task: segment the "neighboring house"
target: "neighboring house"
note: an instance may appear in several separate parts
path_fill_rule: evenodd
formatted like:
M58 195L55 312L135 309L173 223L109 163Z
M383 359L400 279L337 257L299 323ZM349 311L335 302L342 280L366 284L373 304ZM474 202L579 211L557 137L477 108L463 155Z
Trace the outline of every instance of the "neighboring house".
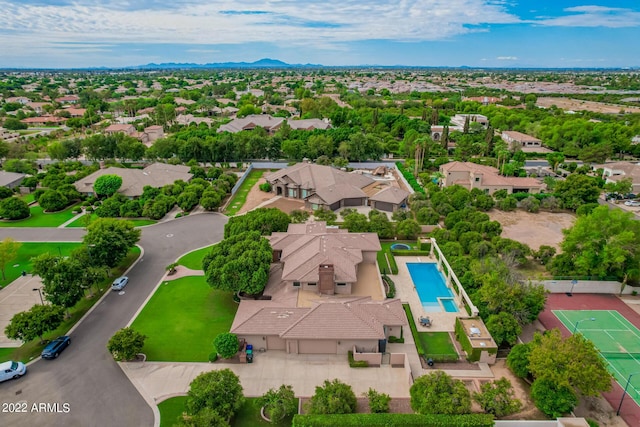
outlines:
M20 173L8 172L4 171L0 171L0 186L5 187L12 189L20 185L26 174Z
M452 126L450 126L450 130L462 130L466 120L468 116L470 123L479 123L482 127L486 129L489 125L489 121L487 117L483 115L477 114L455 114L450 120Z
M42 114L45 106L51 105L50 103L44 102L30 102L25 105L28 107L38 114Z
M381 249L379 239L376 233L350 233L346 230L327 226L325 222L315 222L302 224L290 224L287 232L277 232L268 237L273 251L273 261L282 263L282 281L284 286L313 291L323 294L351 294L352 286L357 280L360 263L376 264L376 253Z
M307 163L299 163L267 175L264 178L271 184L273 192L277 195L291 198L304 200L306 207L315 210L322 208L334 210L347 206L367 206L368 198L364 188L377 184L375 180L362 174L344 172L329 166L325 166Z
M255 349L282 350L294 354L345 354L349 351L376 353L382 353L390 336L401 337L402 327L408 324L400 299L373 301L368 297L333 299L318 302L311 308L283 307L269 301L241 301L230 331L253 345Z
M196 117L191 114L181 114L176 117L175 122L178 124L186 126L190 125L191 123L195 123L198 125L201 123L206 123L209 127L213 123L212 119L205 117Z
M495 104L501 101L501 98L495 97L480 96L478 97L466 97L465 96L464 101L473 101L478 102L486 106L490 104Z
M394 212L400 209L405 209L407 206L407 201L410 194L409 192L398 187L392 186L388 186L388 187L380 191L369 198L370 206L374 209L389 212Z
M53 116L51 115L45 115L38 117L30 117L20 120L21 122L26 124L35 126L54 125L58 125L63 123L67 121L67 118Z
M515 150L517 148L538 148L542 146L542 141L539 139L529 135L520 132L514 131L502 131L501 137L504 141L508 143L511 150Z
M128 124L112 124L103 130L105 134L112 135L118 133L123 133L127 135L132 136L137 133L135 126Z
M264 115L251 115L241 118L237 118L226 124L219 127L217 131L218 133L225 132L237 133L244 130L252 130L258 127L262 127L269 133L275 133L280 127L284 121L284 118L278 117L273 117L270 115L262 114Z
M79 108L69 107L64 109L61 111L66 111L70 114L71 118L82 118L86 112L86 109L82 108Z
M219 128L217 132L223 132L227 131L232 133L236 133L245 130L252 130L258 127L262 127L269 133L275 133L282 125L286 121L290 128L296 130L302 130L327 129L331 127L327 120L315 119L287 120L280 117L274 117L268 114L261 114L259 115L249 115L243 118L237 118Z
M605 181L605 183L615 183L624 179L632 178L632 188L631 192L636 194L640 193L640 164L628 162L616 162L614 163L610 163L594 166L594 170L602 168L603 172L602 177Z
M55 101L61 104L76 104L80 100L79 96L75 95L66 95L55 99Z
M633 137L631 141L632 145L640 144L640 135L637 135Z
M24 105L26 105L32 101L29 99L30 98L18 96L20 97L12 97L6 98L5 102L8 103L18 103Z
M164 137L164 131L162 126L156 125L151 125L153 126L149 126L144 129L144 133L147 134L148 138L148 142L152 142L156 141L156 140Z
M508 194L522 192L536 194L542 190L543 184L535 178L506 177L499 175L498 169L488 166L480 165L469 162L463 162L455 161L440 166L440 171L444 177L440 184L446 187L454 185L460 185L469 190L476 188L481 190L490 195L499 190L507 190Z
M179 179L189 183L193 175L189 173L190 167L181 165L172 165L160 163L154 163L142 169L131 169L112 167L101 169L88 176L77 181L74 184L77 190L81 193L87 196L93 196L94 192L93 185L98 177L109 174L120 176L123 181L118 193L130 198L135 198L142 195L144 186L148 186L159 188L165 185L172 184Z
M309 130L320 129L325 130L330 128L331 126L328 120L323 120L313 118L315 119L287 120L287 124L294 130Z

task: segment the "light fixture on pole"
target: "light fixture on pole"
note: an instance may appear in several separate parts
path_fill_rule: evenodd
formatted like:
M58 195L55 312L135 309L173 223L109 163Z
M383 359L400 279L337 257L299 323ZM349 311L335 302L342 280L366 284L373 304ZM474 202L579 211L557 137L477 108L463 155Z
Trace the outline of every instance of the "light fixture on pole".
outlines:
M635 375L640 374L640 372L636 372L631 374L630 374L627 379L627 380L623 393L616 415L619 416L623 403L625 397L632 377Z
M566 292L566 295L571 297L573 293L573 290L575 286L578 282L576 279L573 279L571 282L571 287L569 292Z
M578 328L579 323L589 320L590 321L594 321L597 319L594 317L590 317L592 318L587 318L576 321L575 324L572 334L575 334Z

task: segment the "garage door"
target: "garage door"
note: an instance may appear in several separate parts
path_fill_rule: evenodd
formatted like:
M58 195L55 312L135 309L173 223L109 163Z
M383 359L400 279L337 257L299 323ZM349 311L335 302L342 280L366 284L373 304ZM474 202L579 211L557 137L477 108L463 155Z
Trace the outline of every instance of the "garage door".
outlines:
M298 349L300 354L337 354L337 342L334 340L300 340Z
M284 350L285 348L285 340L277 336L267 336L267 349L270 350Z

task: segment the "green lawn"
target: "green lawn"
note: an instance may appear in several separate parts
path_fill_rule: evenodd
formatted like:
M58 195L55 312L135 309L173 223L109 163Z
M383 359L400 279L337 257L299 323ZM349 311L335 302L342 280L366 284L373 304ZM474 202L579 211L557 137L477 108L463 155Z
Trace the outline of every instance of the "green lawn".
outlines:
M418 336L428 357L431 355L438 356L445 355L453 357L457 357L457 352L451 340L448 332L418 332Z
M75 228L86 227L87 215L84 215L67 225L66 228ZM127 217L126 221L127 220L133 223L136 227L154 224L158 222L150 219L128 219ZM91 222L99 218L99 217L93 213L90 214Z
M57 329L48 333L43 336L45 343L59 336L67 334L71 328L100 298L105 293L110 291L110 285L113 277L118 277L138 258L141 252L137 246L130 250L126 258L116 267L111 270L110 278L107 278L100 286L100 292L96 293L92 298L82 298L70 311L70 317L66 319ZM19 360L25 363L37 357L41 352L45 344L39 342L38 338L21 346L10 353L8 359L15 360Z
M292 417L287 418L278 423L269 423L263 420L260 414L261 407L258 403L258 398L245 398L245 402L239 410L235 417L232 419L231 426L236 427L269 426L270 425L280 427L290 427L292 422Z
M21 196L19 197L27 203L29 204L35 201L34 193L29 193Z
M232 299L232 293L214 290L207 284L204 276L190 276L171 281L163 282L133 323L132 327L147 336L143 350L149 360L160 361L207 362L209 354L213 352L213 339L220 333L229 331L238 306Z
M247 196L252 187L253 187L262 176L266 170L253 169L249 174L233 197L228 204L226 209L225 214L229 216L235 215L242 207L246 201Z
M281 422L272 424L265 421L261 418L260 411L261 407L258 403L258 398L245 398L245 401L239 410L237 414L231 421L230 425L233 427L244 427L263 426L290 427L292 422L292 417L287 418ZM176 419L184 412L187 398L186 396L178 396L166 400L157 405L160 412L160 427L171 427L176 423Z
M0 348L0 363L7 361L7 360L11 360L10 358L13 353L16 349L17 348Z
M212 246L208 246L188 253L183 256L178 260L178 264L193 270L202 270L202 261L205 255L211 251Z
M49 253L55 255L67 256L75 249L81 246L81 242L67 242L55 243L33 242L22 242L18 252L17 257L7 263L5 267L5 280L0 279L0 287L6 286L18 277L23 270L30 273L32 270L32 259L43 253Z
M30 206L31 216L25 219L12 221L8 221L4 220L0 221L0 227L56 227L73 218L75 215L72 211L75 206L71 206L62 211L53 213L44 213L42 208L39 206Z
M176 423L177 418L183 413L185 408L187 396L178 396L167 399L157 405L160 413L160 427L173 427Z

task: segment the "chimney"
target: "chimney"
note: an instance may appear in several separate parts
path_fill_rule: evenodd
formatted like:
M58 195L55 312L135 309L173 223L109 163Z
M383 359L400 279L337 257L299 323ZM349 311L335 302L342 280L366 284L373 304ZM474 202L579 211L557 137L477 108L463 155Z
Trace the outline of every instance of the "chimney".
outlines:
M321 264L319 267L319 292L322 294L326 294L333 295L335 290L334 275L334 268L332 264Z

